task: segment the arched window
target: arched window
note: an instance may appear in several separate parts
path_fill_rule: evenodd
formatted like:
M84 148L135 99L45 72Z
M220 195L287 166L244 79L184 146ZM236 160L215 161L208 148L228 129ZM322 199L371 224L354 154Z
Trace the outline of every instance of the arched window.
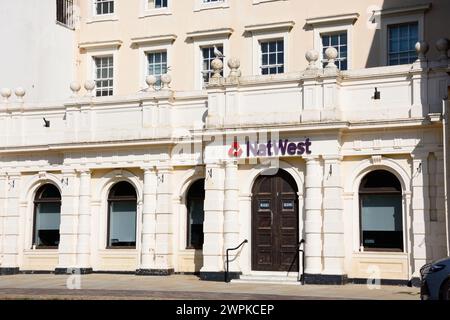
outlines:
M201 179L192 184L187 194L187 202L186 200L187 208L187 248L194 249L202 249L204 240L203 226L204 220L204 211L205 189L204 179Z
M366 175L362 180L359 191L360 207L361 243L365 250L403 251L403 229L402 206L402 194L401 185L396 176L389 172L384 170L376 170Z
M136 227L137 205L137 197L135 188L129 182L119 182L111 188L108 198L108 229L107 248L136 248Z
M51 184L46 184L39 188L36 194L34 202L33 245L37 248L46 249L46 248L50 249L58 247L60 239L60 226L61 204L61 194L57 187Z

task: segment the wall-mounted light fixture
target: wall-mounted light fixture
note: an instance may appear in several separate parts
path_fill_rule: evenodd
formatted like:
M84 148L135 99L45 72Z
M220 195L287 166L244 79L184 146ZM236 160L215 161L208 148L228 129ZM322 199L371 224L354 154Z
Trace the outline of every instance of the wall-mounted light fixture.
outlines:
M329 171L329 176L332 176L333 170L332 164L331 166L330 164Z
M419 163L419 165L417 169L417 172L420 173L422 172L422 163Z
M44 127L49 128L50 126L50 121L48 120L46 120L45 116L43 119L44 123Z
M375 87L375 90L373 98L375 100L380 100L381 98L381 93L382 92L378 91L377 87Z

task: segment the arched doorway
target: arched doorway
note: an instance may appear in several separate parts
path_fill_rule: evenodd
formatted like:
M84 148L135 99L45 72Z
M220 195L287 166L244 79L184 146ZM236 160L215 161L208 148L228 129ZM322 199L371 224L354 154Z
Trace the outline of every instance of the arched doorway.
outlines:
M276 175L262 175L257 178L252 189L252 269L256 271L298 271L298 264L297 246L299 239L299 227L298 188L295 181L291 175L283 170L279 169Z
M360 210L360 227L361 233L360 238L361 246L366 251L403 251L404 248L403 237L402 190L400 182L396 176L390 172L385 170L376 170L369 173L362 179L359 190Z

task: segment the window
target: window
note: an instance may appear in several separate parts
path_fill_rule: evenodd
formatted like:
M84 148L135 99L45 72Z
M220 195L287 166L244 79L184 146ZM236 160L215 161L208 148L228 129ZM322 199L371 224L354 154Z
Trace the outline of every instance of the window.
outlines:
M419 29L418 22L413 22L409 23L396 24L388 25L388 65L396 65L413 63L417 58L417 54L415 49L415 45L419 39Z
M56 3L56 11L57 21L62 24L70 28L74 28L73 11L73 0L57 0Z
M95 0L94 5L95 3L95 11L96 15L114 14L114 0Z
M187 197L188 226L187 239L187 248L196 249L202 249L204 241L203 225L204 221L204 204L205 196L204 179L197 181L193 183L188 192Z
M34 202L34 215L33 238L33 245L37 248L57 248L60 240L60 226L61 204L61 195L57 187L51 184L46 184L37 190Z
M96 97L109 96L113 96L113 77L114 69L113 60L114 60L112 56L108 56L104 57L94 57L95 68L96 90Z
M159 52L153 52L147 53L148 67L148 75L152 75L156 76L157 80L156 86L161 88L161 75L167 73L167 51L161 51Z
M148 0L147 7L148 9L167 8L168 6L168 0Z
M229 7L228 2L228 0L195 0L194 7L194 11L198 11L212 9L223 8L227 8Z
M203 3L211 3L224 2L224 0L203 0Z
M366 175L361 182L359 193L360 201L360 206L361 246L366 250L403 251L403 233L402 210L402 194L400 182L392 173L382 170L376 170Z
M136 248L136 234L137 196L134 188L129 182L118 182L110 191L108 199L108 229L107 248Z
M326 67L328 61L324 59L326 49L330 47L334 47L338 52L338 56L335 62L340 70L348 70L348 39L347 32L341 32L339 33L325 34L321 34L322 44L322 59L323 67Z
M261 72L263 75L284 73L284 40L274 40L272 41L268 41L260 42L261 50Z
M222 45L219 45L215 46L201 47L202 55L202 71L203 87L204 87L208 84L210 79L213 74L213 69L212 71L211 63L216 57L216 56L214 52L215 48L222 53L223 53L223 47ZM223 57L219 57L222 61L223 63ZM222 69L221 75L223 76L223 71Z

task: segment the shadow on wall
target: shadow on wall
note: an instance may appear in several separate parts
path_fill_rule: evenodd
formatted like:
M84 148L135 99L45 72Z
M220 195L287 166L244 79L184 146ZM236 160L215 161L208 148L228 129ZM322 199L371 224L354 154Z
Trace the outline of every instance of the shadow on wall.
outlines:
M391 25L413 23L417 21L419 16L423 13L420 9L403 13L389 14L389 9L404 8L408 8L430 4L432 1L432 7L424 13L423 27L419 22L418 31L418 41L425 41L430 45L429 57L438 57L438 52L435 45L438 39L443 38L450 38L450 1L444 0L384 0L383 4L379 9L382 14L373 14L372 23L367 21L369 28L375 29L375 33L366 64L366 68L388 65L389 58L388 49L389 51L388 28ZM392 55L392 63L396 63L396 58ZM446 23L449 25L445 28L441 27ZM420 29L424 30L421 38L421 33ZM372 9L376 9L375 5Z

